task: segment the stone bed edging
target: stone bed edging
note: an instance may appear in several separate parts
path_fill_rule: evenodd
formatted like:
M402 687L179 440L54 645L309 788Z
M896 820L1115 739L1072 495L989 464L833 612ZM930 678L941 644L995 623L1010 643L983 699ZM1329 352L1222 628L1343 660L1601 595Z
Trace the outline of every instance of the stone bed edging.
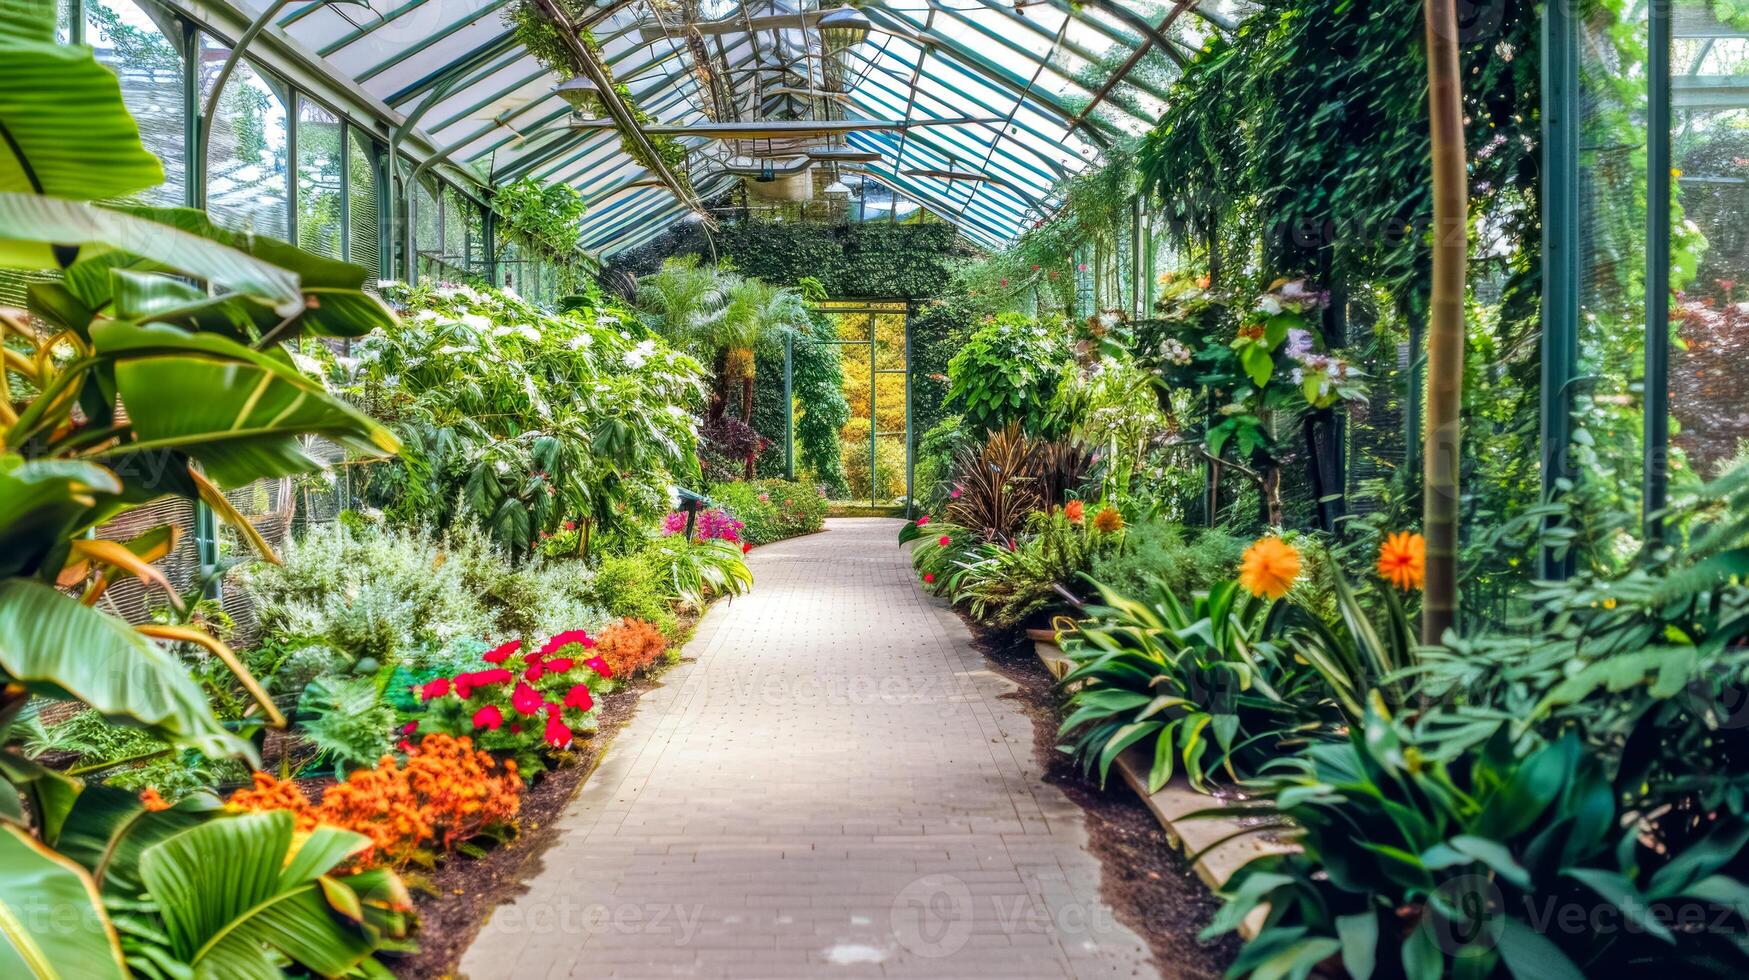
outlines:
M1220 799L1194 790L1182 773L1175 774L1158 792L1150 793L1147 788L1150 760L1147 751L1134 745L1116 758L1114 766L1157 819L1170 841L1188 857L1245 828L1237 818L1211 817L1185 819L1189 814L1220 805ZM1193 862L1193 869L1211 890L1220 890L1240 867L1255 858L1274 853L1289 853L1298 848L1254 834L1227 841ZM1054 641L1038 638L1043 631L1028 630L1035 652L1050 674L1059 680L1070 671L1070 663ZM1249 940L1258 933L1267 915L1267 906L1259 905L1238 928L1242 937Z

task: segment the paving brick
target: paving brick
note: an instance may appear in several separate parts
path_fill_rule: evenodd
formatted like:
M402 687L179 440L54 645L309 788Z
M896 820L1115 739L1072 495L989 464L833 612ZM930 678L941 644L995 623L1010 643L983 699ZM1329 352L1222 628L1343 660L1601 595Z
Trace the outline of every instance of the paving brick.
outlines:
M559 842L545 853L526 893L496 911L460 964L467 978L599 977L1134 977L1155 975L1145 945L1098 899L1099 865L1086 851L1081 810L1039 776L1029 720L1003 697L1013 686L990 669L953 611L919 589L890 519L830 521L827 532L756 549L748 561L757 579L753 594L713 607L678 665L641 702L637 714L558 822Z

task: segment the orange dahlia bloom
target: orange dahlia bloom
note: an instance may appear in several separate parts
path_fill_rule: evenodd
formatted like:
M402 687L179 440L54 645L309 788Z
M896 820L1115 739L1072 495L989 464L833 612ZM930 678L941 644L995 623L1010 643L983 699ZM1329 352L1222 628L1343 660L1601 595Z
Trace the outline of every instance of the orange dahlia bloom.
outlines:
M1123 529L1125 525L1121 513L1114 507L1108 505L1097 513L1092 521L1094 529L1102 533L1114 533Z
M1299 575L1301 568L1301 556L1294 547L1275 535L1256 540L1243 554L1238 575L1239 584L1254 596L1279 599L1285 596Z
M1425 575L1425 539L1420 533L1398 532L1387 536L1381 545L1377 566L1378 574L1400 590L1420 589L1424 587Z
M1078 499L1068 501L1065 505L1063 509L1065 517L1072 523L1078 524L1082 522L1084 515L1084 502Z

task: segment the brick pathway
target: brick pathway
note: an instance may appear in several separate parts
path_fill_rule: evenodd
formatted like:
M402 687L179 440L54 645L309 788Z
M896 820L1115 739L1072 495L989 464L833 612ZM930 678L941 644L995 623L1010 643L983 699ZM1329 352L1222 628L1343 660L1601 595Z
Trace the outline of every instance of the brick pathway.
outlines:
M955 614L917 588L891 519L832 520L827 532L758 549L750 559L757 583L753 594L713 608L662 688L649 694L561 820L560 839L546 852L526 894L497 910L460 965L470 980L629 977L1153 977L1145 945L1098 900L1100 867L1087 851L1080 808L1037 777L1030 721L1002 696L1012 685L988 669Z

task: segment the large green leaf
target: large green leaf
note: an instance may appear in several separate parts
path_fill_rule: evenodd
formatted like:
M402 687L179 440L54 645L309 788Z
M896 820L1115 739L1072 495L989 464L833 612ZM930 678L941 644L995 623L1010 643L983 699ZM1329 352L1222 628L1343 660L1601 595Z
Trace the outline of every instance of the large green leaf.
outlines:
M142 877L162 916L175 955L193 967L197 978L277 980L282 975L269 950L327 977L346 973L366 959L381 941L361 923L346 920L331 909L328 891L349 887L325 875L342 859L369 845L367 837L333 828L320 828L294 849L293 820L288 811L272 811L213 820L148 848L141 861ZM360 899L353 892L347 904L355 907Z
M124 195L156 186L165 180L161 164L141 144L138 127L124 105L117 76L98 63L90 47L55 44L54 7L36 0L10 0L0 6L0 191L87 200Z
M116 467L124 457L169 450L182 451L200 462L215 483L237 487L263 477L286 476L320 469L321 464L303 451L297 436L320 435L361 454L380 455L398 452L399 444L388 430L335 397L283 360L212 334L191 334L171 326L113 321L93 325L93 341L101 355L115 358L117 387L138 441L118 448L104 458ZM199 397L165 397L174 392L199 393Z
M205 791L188 795L166 810L148 810L137 795L110 786L93 785L80 792L53 843L58 851L83 866L104 893L136 897L143 889L138 867L143 852L150 846L212 818L223 806L215 795Z
M43 696L81 700L109 719L143 727L168 740L215 758L240 755L255 759L255 748L246 740L227 732L213 715L204 695L178 661L120 620L84 606L72 598L34 580L14 579L0 581L0 671Z
M135 256L150 256L150 270L172 272L202 280L223 289L258 297L286 317L303 309L297 273L256 258L227 244L111 208L24 193L0 192L0 267L31 269L61 268L91 261L93 257L108 257L100 270L104 291L108 288L109 268L117 263L138 267ZM90 289L75 289L88 304L93 298Z
M104 467L81 461L25 461L17 454L0 455L0 578L33 573L49 554L63 549L68 538L89 526L91 512L99 497L121 493L122 487L116 476Z
M0 977L43 980L94 980L126 977L119 941L103 912L100 897L92 881L76 863L51 851L16 827L0 826L0 939Z
M300 324L305 331L323 336L356 337L395 323L393 314L379 298L362 291L369 271L363 266L318 256L272 238L228 230L212 223L206 213L197 209L114 205L113 210L182 231L236 250L296 275L304 293ZM146 315L134 316L123 304L123 283L116 283L117 318L183 323L185 317L221 317L228 321L249 318L265 331L295 311L276 304L268 310L249 303L235 291L223 298L208 299L199 291L173 306L168 297ZM115 259L109 260L112 272L138 277L142 271L178 271L164 268L150 253L128 257L121 268L114 268ZM105 285L99 275L85 277L81 290L88 304L100 305ZM80 280L78 265L68 275Z

